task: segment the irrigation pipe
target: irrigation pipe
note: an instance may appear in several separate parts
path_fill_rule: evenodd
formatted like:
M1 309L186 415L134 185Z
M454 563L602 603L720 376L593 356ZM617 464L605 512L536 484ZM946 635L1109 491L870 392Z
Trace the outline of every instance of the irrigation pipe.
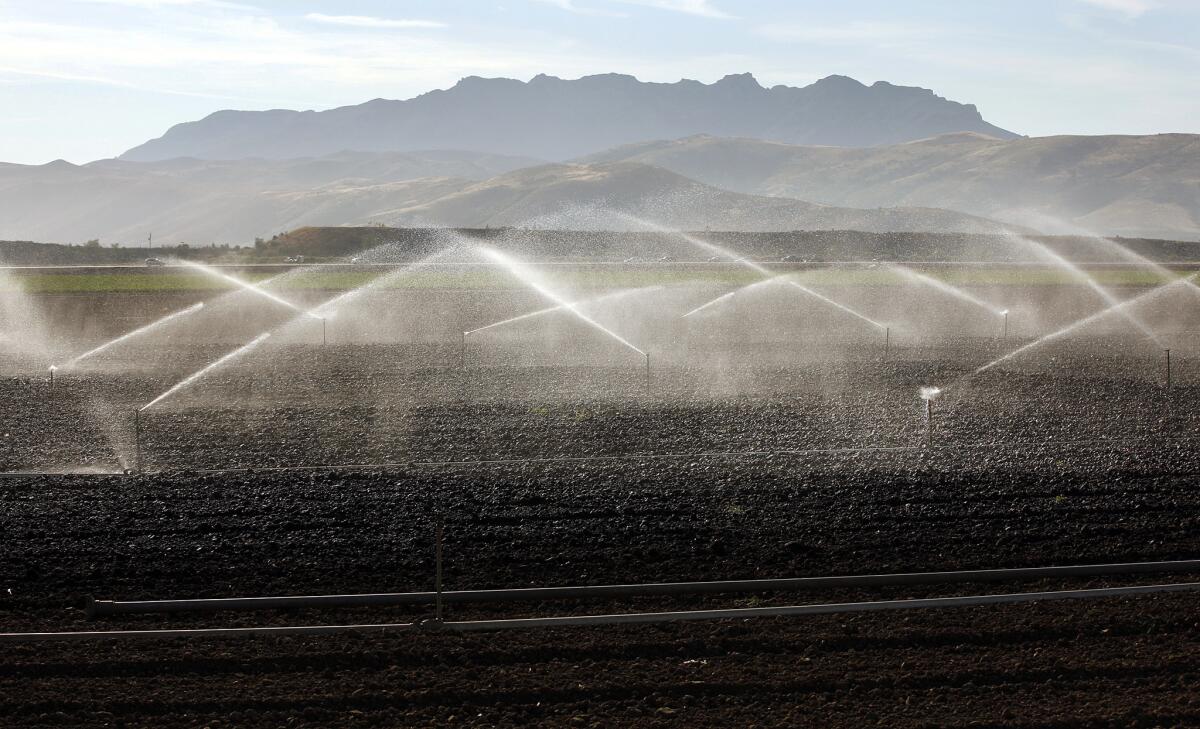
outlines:
M691 621L854 613L912 609L961 607L1075 599L1091 599L1163 593L1200 591L1200 582L1106 588L949 597L712 610L614 614L445 622L428 621L408 623L195 629L139 630L27 633L0 633L0 642L90 641L116 639L151 639L204 637L313 636L347 633L389 633L425 630L463 632L515 629L665 623Z
M1200 560L1147 562L885 574L719 581L630 584L446 591L440 594L445 603L499 602L717 593L784 591L907 585L923 585L977 582L1200 571ZM328 608L430 604L435 602L436 592L391 593L132 601L89 600L85 611L89 617L123 614L167 613L298 608Z

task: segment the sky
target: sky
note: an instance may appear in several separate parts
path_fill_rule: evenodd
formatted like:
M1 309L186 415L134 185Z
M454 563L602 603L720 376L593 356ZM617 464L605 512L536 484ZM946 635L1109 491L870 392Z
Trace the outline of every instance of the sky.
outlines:
M987 121L1026 135L1200 132L1200 0L687 0L287 0L0 0L0 161L37 165L61 158L76 163L112 157L179 124L221 109L325 109L380 98L405 98L452 85L464 75L528 79L542 72L567 79L607 71L632 74L643 80L667 82L688 78L710 83L729 73L751 72L764 85L806 85L831 74L933 89L940 96L977 106Z

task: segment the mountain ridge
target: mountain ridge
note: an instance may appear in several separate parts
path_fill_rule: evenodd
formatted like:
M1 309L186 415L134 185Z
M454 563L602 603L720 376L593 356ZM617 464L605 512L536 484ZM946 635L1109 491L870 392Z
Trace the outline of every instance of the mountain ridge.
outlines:
M119 158L131 161L155 161L182 156L215 159L258 157L277 159L322 155L340 150L381 151L452 148L562 161L627 143L701 133L761 138L787 142L858 147L901 142L947 132L974 131L1009 139L1018 136L985 121L974 105L949 101L930 90L878 81L869 86L849 77L832 75L801 88L782 85L763 87L750 73L730 74L710 84L687 79L669 83L644 82L631 75L612 73L585 76L571 80L540 73L526 82L507 78L464 77L449 89L435 89L405 100L378 99L322 111L275 109L263 111L221 110L195 121L174 125L161 136L126 151Z

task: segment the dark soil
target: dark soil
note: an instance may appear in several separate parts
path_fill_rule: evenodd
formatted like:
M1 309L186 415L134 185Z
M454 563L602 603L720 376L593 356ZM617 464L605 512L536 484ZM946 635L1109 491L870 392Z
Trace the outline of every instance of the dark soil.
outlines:
M959 382L984 356L977 341L898 351L887 364L870 352L850 350L843 360L724 370L718 383L703 366L662 366L647 396L640 369L616 367L507 367L493 359L455 368L455 347L285 346L270 357L216 372L199 387L142 415L142 476L43 473L0 477L0 632L402 621L428 616L421 608L84 618L84 600L425 590L432 587L435 522L445 519L447 589L868 573L1196 558L1200 553L1200 419L1189 361L1177 364L1175 388L1164 390L1150 360L1104 343L1056 348L1052 365L993 371ZM1195 593L1021 605L686 624L453 634L0 645L0 725L299 726L410 725L749 726L1163 726L1200 723L1200 622ZM52 393L40 377L0 378L3 470L117 470L135 454L131 412L214 354L182 347L163 355L170 366L114 376L92 371L63 376ZM785 604L1132 584L1117 578L800 593L452 606L449 619ZM935 402L932 440L915 390L928 384L958 383ZM1148 575L1136 582L1188 581L1189 575ZM264 467L344 466L271 472ZM356 471L345 464L393 464Z
M445 515L448 588L739 578L1188 558L1197 555L1198 496L1194 462L1134 464L1134 454L1102 449L1078 456L1115 465L1099 473L1028 460L1020 471L947 469L936 454L681 463L664 461L274 474L12 477L2 482L2 527L10 546L0 558L0 626L9 631L186 626L406 621L420 614L400 609L126 618L87 622L78 609L87 595L111 599L412 590L431 587L434 521ZM1169 725L1200 720L1193 683L1200 670L1200 621L1192 594L1079 602L625 628L581 628L486 634L74 644L0 645L0 713L10 723L64 725L111 723L196 725L469 724L900 725L991 723L1066 726L1094 723ZM1091 581L921 588L450 608L452 618L832 601L1110 584Z

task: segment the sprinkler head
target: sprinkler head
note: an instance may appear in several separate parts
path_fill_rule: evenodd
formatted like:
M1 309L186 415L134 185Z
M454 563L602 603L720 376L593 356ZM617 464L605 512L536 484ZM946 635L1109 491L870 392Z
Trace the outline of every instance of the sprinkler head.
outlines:
M942 391L940 388L926 386L928 387L921 387L919 391L920 397L922 399L928 401L932 400L938 396Z
M1005 309L998 312L999 317L1000 316L1006 316L1010 313L1008 309Z

